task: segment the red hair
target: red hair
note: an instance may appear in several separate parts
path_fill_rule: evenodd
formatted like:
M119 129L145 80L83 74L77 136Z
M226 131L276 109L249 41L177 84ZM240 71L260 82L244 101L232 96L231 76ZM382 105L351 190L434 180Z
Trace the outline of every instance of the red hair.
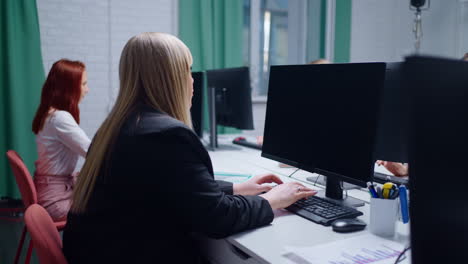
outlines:
M66 111L70 113L79 125L80 119L80 114L78 106L81 95L81 87L82 77L85 70L85 64L79 61L71 61L66 59L62 59L54 63L42 88L41 101L32 124L32 131L36 134L42 130L46 118L47 118L50 108Z

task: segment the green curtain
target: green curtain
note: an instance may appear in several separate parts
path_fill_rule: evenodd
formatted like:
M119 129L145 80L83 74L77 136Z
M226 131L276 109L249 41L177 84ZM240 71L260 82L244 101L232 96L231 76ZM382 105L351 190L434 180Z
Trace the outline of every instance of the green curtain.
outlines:
M33 172L33 165L37 156L34 135L31 130L32 120L38 105L42 86L44 79L44 71L42 61L40 45L40 35L36 1L32 0L0 0L0 7L0 126L0 196L20 197L15 180L5 155L6 151L10 149L16 150L22 157L31 172Z
M320 15L321 13L320 19L321 17L320 24L320 57L322 58L326 58L326 51L325 53L326 47L326 33L327 25L326 27L327 15L327 1L325 0L321 0L321 6Z
M190 49L194 58L193 71L203 71L205 70L243 66L243 37L242 33L243 27L243 0L179 0L179 37ZM239 133L237 129L219 126L218 133ZM208 119L207 105L205 104L205 120ZM204 91L204 98L207 98L206 91ZM203 127L207 128L207 123Z
M326 57L325 51L326 29L326 11L327 5L326 0L307 0L307 14L308 18L306 24L307 22L306 53L306 62L308 62L322 58Z
M346 63L350 61L350 52L351 30L352 2L352 0L342 0L336 1L335 12L335 32L334 55L334 62L339 63Z
M327 0L308 0L308 13L309 17L307 26L308 30L307 35L307 61L311 61L320 58L325 58L326 54L327 6ZM351 24L352 8L352 0L341 0L336 1L335 10L335 36L333 45L334 53L334 62L339 63L346 63L350 61Z

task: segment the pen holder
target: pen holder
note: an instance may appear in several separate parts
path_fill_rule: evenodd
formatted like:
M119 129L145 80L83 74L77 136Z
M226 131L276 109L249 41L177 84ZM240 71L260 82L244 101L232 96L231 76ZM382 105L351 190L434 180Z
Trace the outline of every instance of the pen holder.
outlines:
M370 203L370 230L373 234L381 236L390 237L394 236L395 232L395 226L397 221L398 211L398 199L391 199L371 198Z

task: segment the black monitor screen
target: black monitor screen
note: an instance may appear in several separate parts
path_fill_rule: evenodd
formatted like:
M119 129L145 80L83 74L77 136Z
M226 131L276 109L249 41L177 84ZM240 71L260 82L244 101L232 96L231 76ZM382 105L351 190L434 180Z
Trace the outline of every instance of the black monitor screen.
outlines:
M207 71L207 81L208 89L215 89L215 103L216 121L218 125L234 127L240 129L253 129L253 118L252 109L251 90L249 74L249 67L241 67L239 68L234 68L214 70Z
M276 66L271 66L263 149L262 155L312 172L316 172L328 176L333 176L351 183L363 186L370 180L373 173L373 156L374 152L380 94L384 81L385 63L355 63L349 64Z
M402 69L403 63L397 62L393 63L387 63L384 88L381 95L381 102L380 115L378 121L378 127L376 151L376 159L397 162L408 162L408 155L407 151L408 147L409 107L408 92L402 81Z
M203 108L204 110L203 102L203 98L204 76L204 72L192 72L192 76L194 81L193 84L193 93L191 110L191 114L194 132L200 137L204 136L203 135Z
M468 198L467 194L468 178L467 168L468 148L468 62L437 58L411 57L406 60L404 68L405 79L411 88L411 93L410 97L412 109L411 120L411 138L409 166L412 262L417 264L424 263L466 263L468 258Z

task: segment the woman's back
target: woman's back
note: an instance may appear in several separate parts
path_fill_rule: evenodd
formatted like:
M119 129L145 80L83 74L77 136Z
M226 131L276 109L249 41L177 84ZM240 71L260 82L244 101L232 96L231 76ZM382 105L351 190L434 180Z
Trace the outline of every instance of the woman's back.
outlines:
M225 236L245 229L267 224L272 221L273 215L267 201L257 196L246 198L231 198L225 195L213 179L211 164L208 155L194 133L179 122L163 114L152 113L128 120L124 128L114 144L107 174L103 173L99 174L85 213L77 214L69 213L67 226L64 233L64 252L68 259L82 263L98 262L103 259L109 262L135 258L142 262L150 262L157 259L169 259L174 263L192 263L198 261L197 245L191 240L191 233L198 232L215 236ZM247 203L242 206L233 206L234 203ZM257 208L255 213L251 211L253 207Z
M167 210L170 204L170 195L164 192L164 183L169 175L163 175L159 170L159 163L154 164L156 157L150 154L151 149L158 147L158 136L153 134L154 142L147 141L145 136L130 135L126 133L118 137L113 147L112 156L108 169L108 174L101 173L98 177L85 214L69 213L67 225L64 234L64 252L68 259L73 259L72 263L96 263L104 260L108 263L129 261L129 263L143 263L158 259L169 249L176 246L174 238L180 239L181 235L175 234L177 227L173 221L165 221L172 218L173 213ZM181 248L185 250L184 241L180 241Z
M51 113L45 121L42 129L36 136L36 140L38 155L38 159L35 164L37 174L46 175L70 175L74 172L79 156L85 157L90 141L78 125L69 112L57 110Z

